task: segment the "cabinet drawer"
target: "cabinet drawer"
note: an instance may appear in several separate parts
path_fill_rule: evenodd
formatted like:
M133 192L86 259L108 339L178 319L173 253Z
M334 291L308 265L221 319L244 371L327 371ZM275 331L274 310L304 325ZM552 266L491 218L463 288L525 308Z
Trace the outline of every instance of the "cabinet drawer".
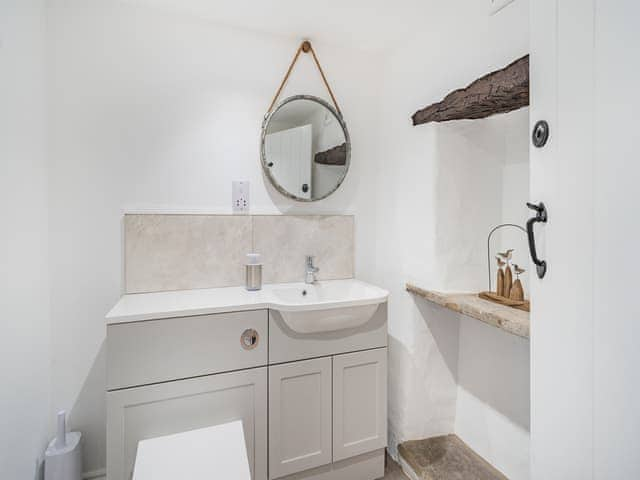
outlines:
M257 368L248 370L201 377L115 391L107 392L107 480L130 480L135 462L138 442L142 440L226 423L238 420L242 420L246 447L253 480L267 480L267 368Z
M215 373L267 365L268 315L266 310L255 311L184 317L111 325L107 326L107 386L108 390L149 384ZM240 342L243 332L251 328L257 332L257 342L249 349Z

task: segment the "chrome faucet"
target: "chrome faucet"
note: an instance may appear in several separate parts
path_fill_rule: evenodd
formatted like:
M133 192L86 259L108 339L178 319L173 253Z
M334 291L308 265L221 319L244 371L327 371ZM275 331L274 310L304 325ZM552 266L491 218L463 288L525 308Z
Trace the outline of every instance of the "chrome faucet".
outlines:
M312 284L316 282L316 275L320 269L314 266L313 261L314 257L307 254L305 262L305 283Z

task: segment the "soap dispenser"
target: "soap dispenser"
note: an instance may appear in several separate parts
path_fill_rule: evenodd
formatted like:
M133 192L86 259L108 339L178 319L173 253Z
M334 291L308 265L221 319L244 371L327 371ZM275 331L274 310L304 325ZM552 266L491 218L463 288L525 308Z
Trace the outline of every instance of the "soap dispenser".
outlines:
M247 262L245 266L245 286L248 291L256 291L262 289L262 265L260 262L260 255L256 253L247 254Z

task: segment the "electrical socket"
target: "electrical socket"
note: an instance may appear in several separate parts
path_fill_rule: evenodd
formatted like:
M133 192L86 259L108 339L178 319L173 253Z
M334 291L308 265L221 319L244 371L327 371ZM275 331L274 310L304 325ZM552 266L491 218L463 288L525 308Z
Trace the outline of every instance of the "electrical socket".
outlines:
M248 213L250 208L250 181L232 181L232 209L233 213L239 214Z

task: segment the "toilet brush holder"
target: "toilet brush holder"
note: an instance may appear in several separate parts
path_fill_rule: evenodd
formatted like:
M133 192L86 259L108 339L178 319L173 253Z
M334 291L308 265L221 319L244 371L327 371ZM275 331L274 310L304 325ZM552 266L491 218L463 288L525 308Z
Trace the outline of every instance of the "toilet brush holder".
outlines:
M57 431L56 436L49 444L45 452L45 480L82 480L82 437L80 432L66 432L66 413L62 411L58 413L57 422Z

